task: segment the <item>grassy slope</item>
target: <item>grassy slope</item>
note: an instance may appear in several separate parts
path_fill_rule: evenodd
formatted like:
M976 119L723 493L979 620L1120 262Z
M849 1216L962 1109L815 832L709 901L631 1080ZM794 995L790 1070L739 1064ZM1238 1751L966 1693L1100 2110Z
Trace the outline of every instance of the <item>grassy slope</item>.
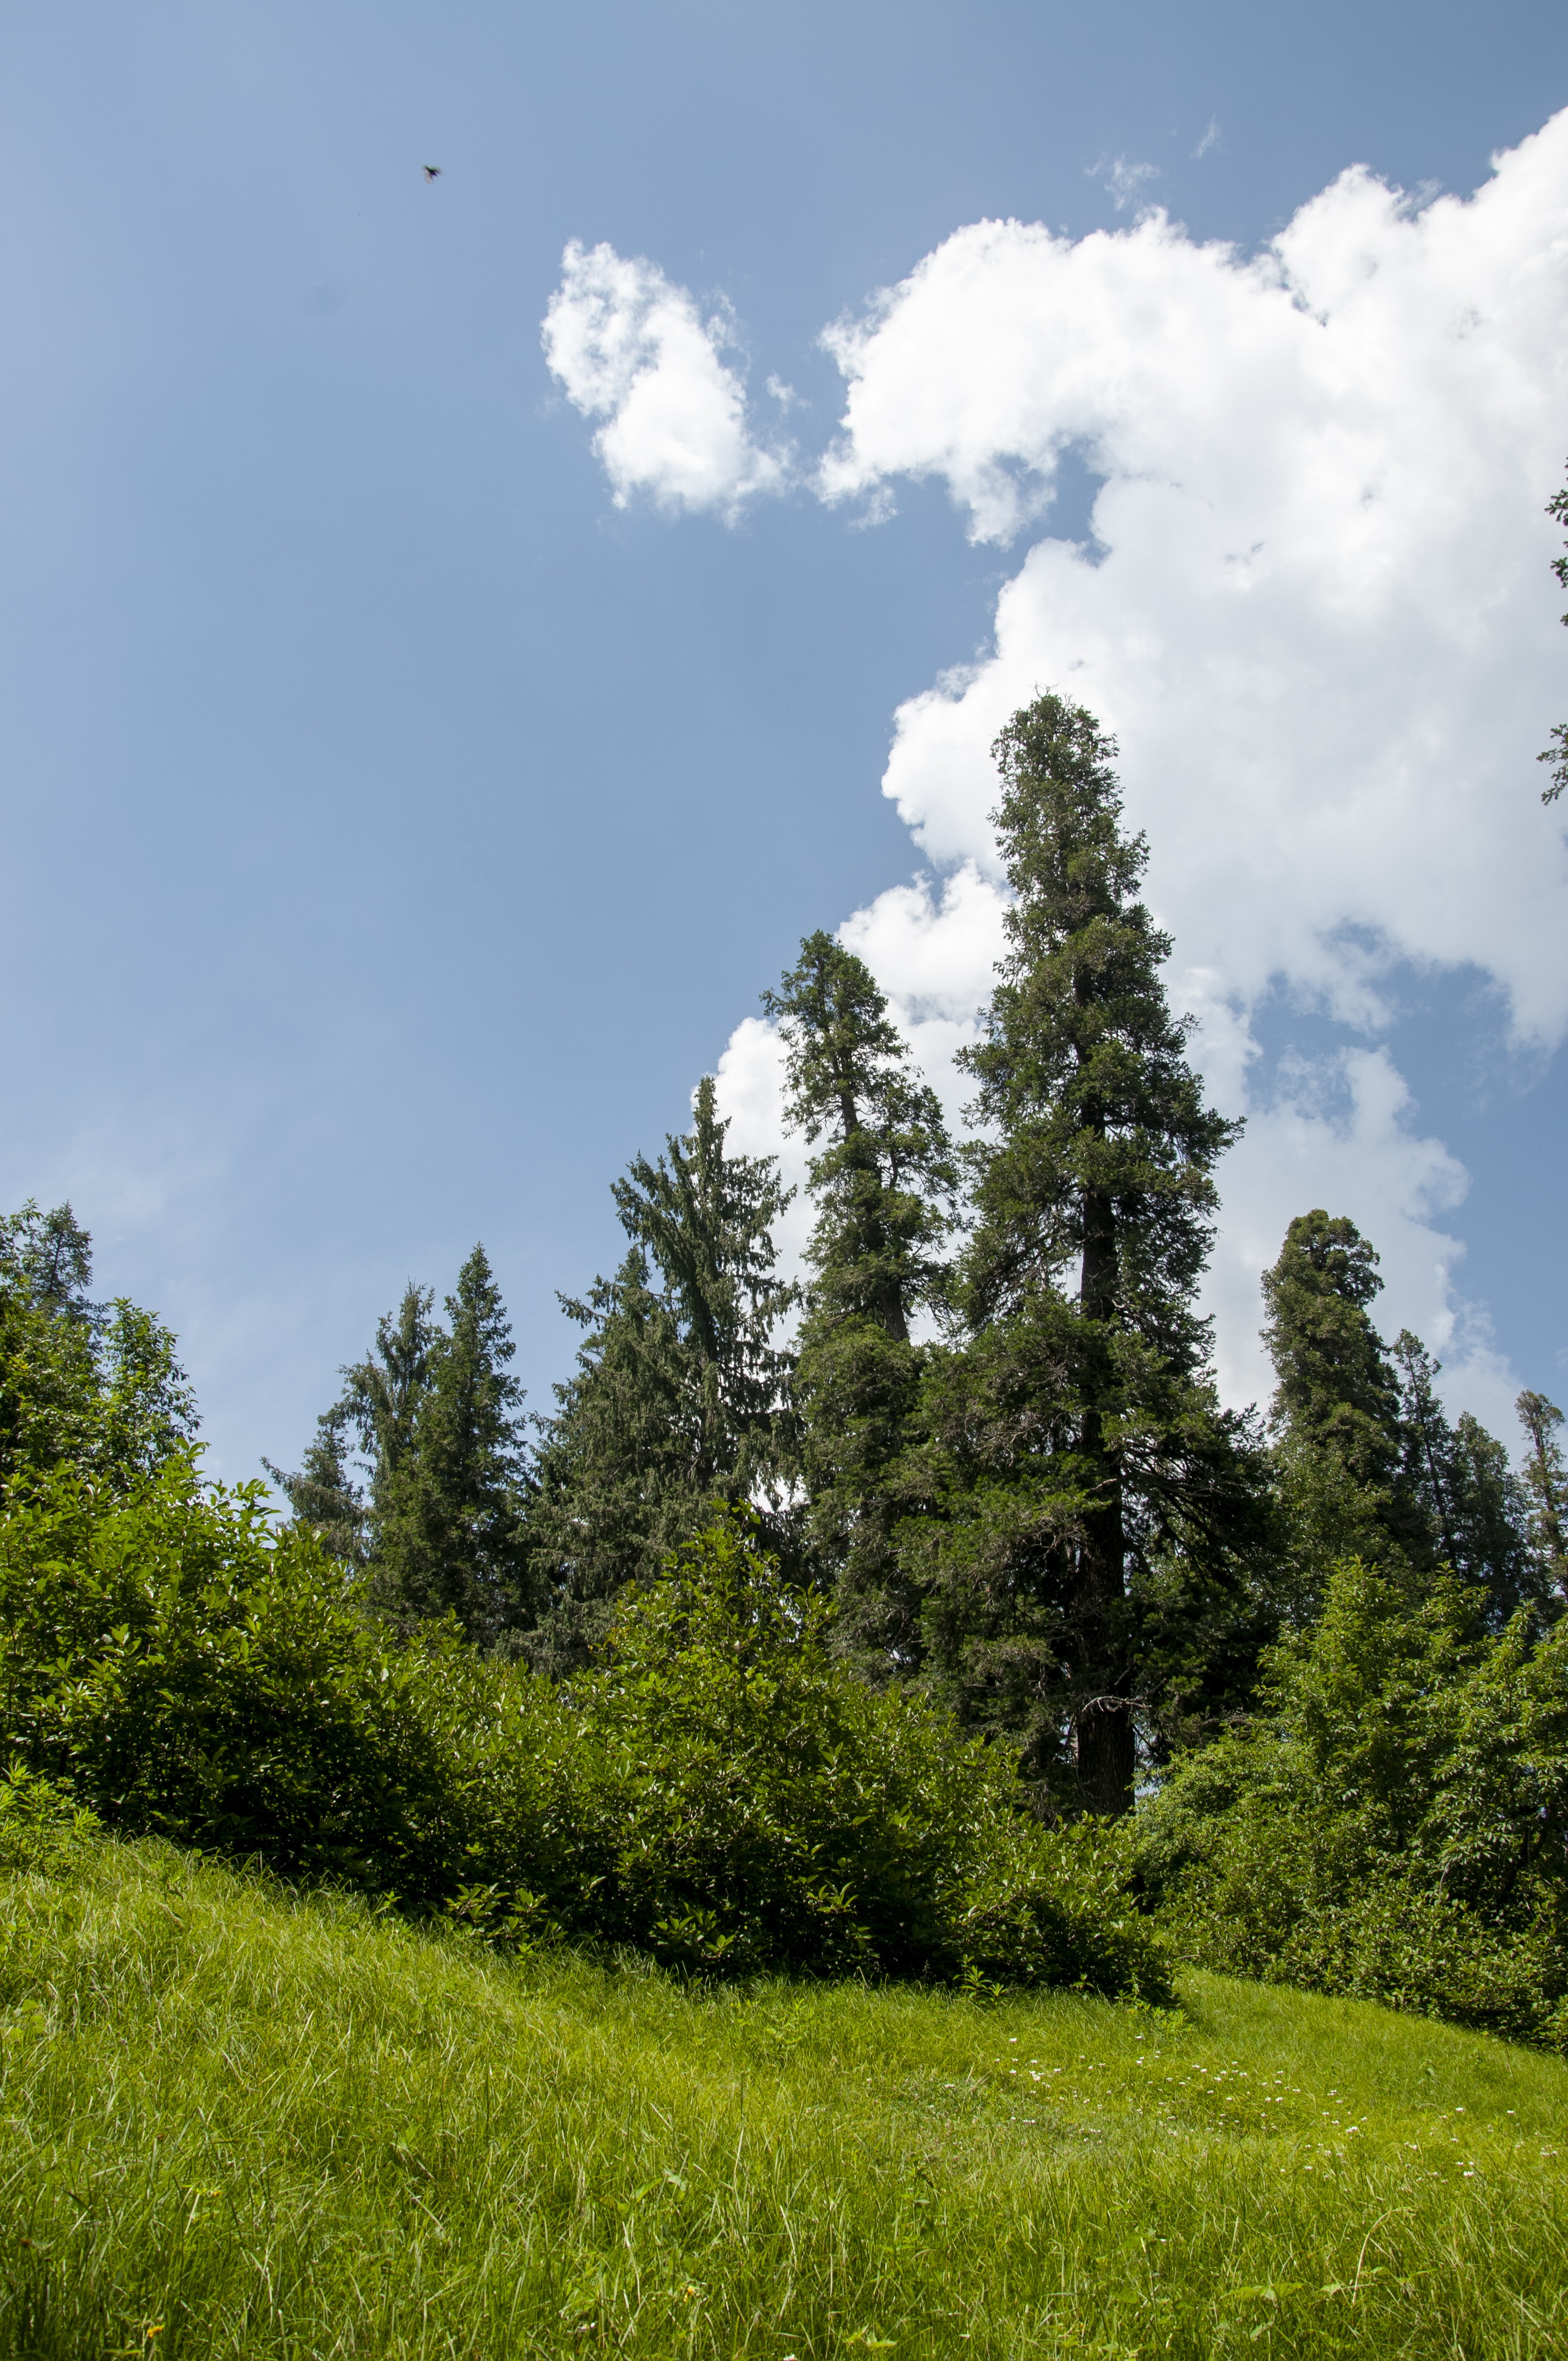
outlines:
M611 1975L575 1961L514 1969L452 1940L425 1938L346 1903L302 1903L157 1848L103 1848L71 1880L5 1879L0 2155L0 2351L84 2361L102 2355L702 2356L1074 2356L1568 2355L1567 2069L1552 2061L1367 2007L1192 1977L1181 2018L1058 1995L987 2008L951 1996L793 1985L707 1998L637 1971Z

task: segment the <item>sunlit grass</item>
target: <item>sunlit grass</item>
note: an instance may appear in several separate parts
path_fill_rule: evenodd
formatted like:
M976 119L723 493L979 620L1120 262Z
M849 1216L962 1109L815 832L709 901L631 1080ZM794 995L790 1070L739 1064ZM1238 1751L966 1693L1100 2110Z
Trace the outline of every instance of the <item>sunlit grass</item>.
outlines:
M931 1993L779 1984L717 1995L571 1960L514 1967L453 1938L425 1937L347 1901L301 1901L158 1848L102 1848L71 1879L9 1878L0 2000L0 2351L82 2361L101 2356L923 2356L1568 2355L1567 2070L1554 2061L1369 2007L1192 1976L1179 2016L1059 1995L988 2006Z

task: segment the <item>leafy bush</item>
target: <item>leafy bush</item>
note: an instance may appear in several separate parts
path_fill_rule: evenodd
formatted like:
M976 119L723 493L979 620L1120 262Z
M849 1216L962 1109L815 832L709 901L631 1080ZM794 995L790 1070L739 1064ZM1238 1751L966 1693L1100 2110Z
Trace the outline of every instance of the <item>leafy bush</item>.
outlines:
M1321 1990L1352 1993L1475 2026L1563 2046L1568 2013L1568 1623L1540 1633L1523 1609L1499 1636L1484 1631L1478 1596L1451 1580L1351 1560L1332 1573L1319 1623L1274 1655L1258 1719L1186 1761L1142 1820L1138 1853L1140 1879L1183 1950L1209 1966Z
M766 1966L1056 1983L1164 1994L1161 1955L1125 1894L1125 1869L1111 1842L1047 1831L1024 1815L1013 1758L961 1736L947 1717L911 1698L870 1690L825 1644L823 1607L797 1596L733 1527L718 1527L678 1552L661 1578L630 1595L612 1625L602 1664L574 1693L582 1728L576 1842L593 1883L592 1931L695 1968L749 1971Z
M0 1743L50 1776L68 1778L115 1825L241 1856L257 1855L281 1871L328 1872L419 1900L445 1890L444 1768L414 1706L430 1663L389 1648L364 1620L356 1587L304 1532L272 1528L259 1488L207 1488L182 1457L124 1496L60 1468L10 1502L0 1521Z
M472 1650L448 1630L401 1645L365 1610L361 1587L299 1528L275 1529L257 1488L207 1488L180 1462L121 1499L61 1470L0 1515L0 1742L38 1772L72 1782L111 1824L359 1885L513 1938L544 1930L639 1949L702 1973L785 1968L1167 1993L1161 1948L1127 1897L1125 1855L1113 1839L1046 1830L1023 1814L1014 1764L915 1700L871 1692L824 1644L821 1609L800 1600L734 1527L706 1533L621 1605L599 1664L570 1690Z
M58 1876L78 1865L99 1834L98 1817L88 1808L77 1803L69 1787L41 1777L18 1760L12 1763L0 1784L0 1872L28 1872Z

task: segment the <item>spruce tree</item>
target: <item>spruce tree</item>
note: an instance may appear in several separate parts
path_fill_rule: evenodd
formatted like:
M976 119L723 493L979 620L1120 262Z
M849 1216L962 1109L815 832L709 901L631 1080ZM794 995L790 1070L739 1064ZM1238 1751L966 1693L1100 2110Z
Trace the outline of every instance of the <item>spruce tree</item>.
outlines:
M294 1523L313 1531L329 1554L344 1565L357 1565L364 1564L368 1510L363 1488L356 1479L349 1464L348 1441L353 1418L347 1400L341 1400L319 1417L315 1433L298 1472L285 1472L266 1457L261 1462L289 1501Z
M1255 1452L1243 1423L1220 1411L1209 1375L1210 1334L1194 1301L1213 1232L1213 1167L1240 1127L1209 1108L1187 1057L1188 1026L1169 1014L1159 970L1171 947L1137 895L1148 852L1143 838L1124 833L1112 742L1084 708L1047 694L1014 717L995 743L1003 793L994 818L1013 894L999 981L979 1039L962 1060L980 1086L972 1113L992 1135L970 1151L974 1226L959 1274L958 1301L970 1333L963 1351L936 1356L926 1396L945 1515L905 1537L926 1565L929 1677L970 1718L1025 1738L1036 1774L1052 1781L1068 1763L1076 1801L1099 1812L1123 1812L1133 1798L1137 1718L1157 1716L1168 1680L1201 1689L1213 1667L1190 1661L1190 1635L1208 1629L1201 1654L1220 1652L1248 1611L1243 1595L1261 1517Z
M587 1331L573 1378L554 1388L558 1408L544 1428L528 1525L529 1550L543 1609L527 1647L535 1667L559 1676L583 1663L607 1625L615 1596L628 1581L651 1574L696 1528L702 1506L692 1473L696 1457L690 1365L675 1314L652 1283L644 1249L631 1246L613 1279L597 1279L586 1300L561 1298L564 1311Z
M798 1339L795 1397L800 1420L801 1465L809 1503L806 1541L816 1568L837 1590L836 1639L872 1679L913 1670L918 1659L918 1592L899 1563L894 1534L899 1519L920 1509L919 1472L908 1457L925 1356L909 1334L912 1317L941 1301L947 1274L940 1256L958 1179L936 1093L916 1077L875 981L861 960L820 929L803 940L799 961L763 1000L786 1045L787 1121L818 1149L809 1164L809 1185L818 1211L806 1255L812 1274Z
M30 1202L16 1213L0 1217L0 1488L65 1462L120 1492L192 1446L199 1425L194 1400L171 1334L156 1317L121 1298L108 1304L91 1301L92 1240L67 1203L46 1213Z
M1530 1535L1540 1578L1559 1600L1568 1600L1568 1468L1557 1433L1563 1423L1563 1412L1542 1394L1527 1390L1519 1396L1516 1406L1529 1445L1525 1479L1530 1522Z
M772 1345L773 1329L795 1300L793 1287L777 1279L772 1225L789 1201L773 1159L728 1155L725 1145L729 1125L717 1115L715 1082L709 1075L697 1087L691 1134L666 1139L666 1153L652 1163L638 1156L612 1189L622 1226L663 1276L663 1290L689 1357L694 1479L708 1493L722 1488L737 1499L776 1484L779 1467L778 1407L788 1358Z
M1401 1492L1420 1511L1428 1528L1431 1553L1469 1585L1486 1589L1490 1623L1499 1628L1525 1602L1541 1595L1530 1543L1528 1509L1523 1488L1509 1466L1506 1449L1469 1411L1451 1422L1434 1388L1442 1366L1407 1329L1397 1337L1392 1356L1400 1377ZM1416 1561L1425 1560L1427 1550L1416 1549Z
M363 1361L345 1367L342 1408L356 1434L360 1451L368 1463L372 1521L378 1518L398 1468L411 1447L421 1404L430 1383L432 1356L437 1332L433 1316L433 1290L409 1281L396 1314L384 1315L378 1322L374 1345Z
M433 1290L410 1281L396 1313L381 1317L370 1353L345 1369L342 1397L321 1419L302 1468L291 1475L264 1462L289 1499L296 1523L311 1526L341 1561L368 1568L372 1602L402 1631L451 1611L477 1645L509 1645L526 1619L521 1528L530 1480L519 1408L521 1390L506 1367L514 1350L502 1301L482 1246L476 1246L445 1303L448 1328L433 1319ZM349 1462L349 1437L361 1454L357 1467Z
M1420 1566L1436 1563L1431 1527L1406 1478L1399 1383L1368 1309L1382 1287L1377 1254L1351 1220L1318 1208L1291 1221L1277 1260L1261 1279L1266 1317L1263 1334L1277 1377L1270 1416L1288 1602L1296 1622L1311 1620L1332 1565L1352 1556L1380 1564L1392 1553Z
M764 1542L793 1558L795 1521L789 1499L788 1356L772 1343L774 1327L794 1301L794 1288L777 1279L772 1225L788 1201L774 1159L729 1155L711 1076L696 1091L692 1128L653 1161L638 1156L611 1190L632 1251L614 1280L598 1279L586 1302L562 1298L566 1312L587 1328L575 1378L556 1389L558 1412L545 1423L528 1537L534 1582L543 1607L529 1649L535 1661L560 1669L581 1655L616 1589L654 1568L670 1547L696 1530L714 1500L745 1503L759 1512Z
M455 1291L444 1301L448 1325L422 1335L423 1311L416 1290L405 1302L406 1322L388 1338L400 1360L396 1394L384 1352L380 1368L367 1372L387 1406L386 1432L370 1498L372 1596L403 1627L451 1611L475 1642L494 1648L524 1617L521 1526L528 1477L519 1414L521 1389L507 1368L515 1350L502 1300L482 1245L477 1245L460 1270Z

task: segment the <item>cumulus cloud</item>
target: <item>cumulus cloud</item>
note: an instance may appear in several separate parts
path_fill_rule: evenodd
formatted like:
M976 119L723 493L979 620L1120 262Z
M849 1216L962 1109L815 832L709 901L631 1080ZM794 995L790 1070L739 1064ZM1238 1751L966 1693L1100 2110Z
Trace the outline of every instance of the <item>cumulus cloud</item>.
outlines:
M1568 1028L1568 863L1559 815L1540 807L1534 756L1563 708L1563 648L1547 566L1557 544L1542 506L1562 478L1568 390L1568 114L1502 158L1474 198L1399 192L1356 168L1312 200L1261 254L1195 241L1158 211L1075 242L1035 224L988 221L961 229L824 341L847 380L841 428L816 478L820 496L883 515L900 477L943 481L975 542L1003 544L1045 522L998 596L992 644L898 710L885 782L931 873L889 891L846 923L951 1106L964 1096L950 1066L992 983L1003 893L992 834L991 741L1013 709L1049 685L1086 703L1120 739L1129 818L1151 838L1150 902L1176 939L1171 996L1199 1018L1200 1055L1215 1097L1251 1126L1222 1175L1227 1210L1211 1290L1228 1393L1259 1390L1257 1276L1291 1214L1319 1202L1354 1214L1384 1251L1387 1324L1416 1326L1449 1363L1457 1395L1497 1420L1510 1379L1464 1300L1459 1246L1441 1225L1463 1195L1464 1172L1425 1136L1387 1044L1399 977L1467 969L1489 980L1521 1050L1554 1045ZM742 391L686 295L602 248L573 259L552 317L552 361L581 408L611 420L598 439L619 496L641 484L672 504L729 506L777 479L747 436ZM1255 1012L1278 991L1347 1027L1351 1048L1261 1085ZM768 1064L767 1027L749 1024L727 1052L720 1093L767 1136ZM1089 541L1050 537L1058 467L1070 452L1099 479ZM632 404L643 384L660 434L643 434ZM1124 159L1112 194L1138 192Z
M785 456L759 445L750 432L743 377L723 357L734 346L733 324L722 306L704 317L693 297L649 260L623 258L604 242L588 250L574 240L564 253L562 282L548 308L542 334L547 363L575 406L587 417L605 420L593 441L620 507L641 492L669 511L713 510L732 520L754 495L780 490L787 476Z
M943 479L976 542L1005 543L1048 508L1061 455L1076 450L1100 481L1089 544L1041 537L999 595L992 648L899 709L885 784L928 862L970 881L960 896L897 887L848 928L905 997L912 968L951 979L973 964L984 892L999 901L989 744L1006 716L1045 685L1086 702L1120 738L1129 815L1153 842L1150 898L1177 941L1172 995L1200 1016L1202 1062L1223 1104L1249 1110L1255 1005L1281 985L1372 1041L1391 1019L1390 976L1469 967L1492 980L1520 1046L1552 1045L1568 1027L1568 868L1560 823L1536 801L1534 755L1563 705L1562 642L1546 565L1556 545L1541 507L1561 478L1568 374L1568 115L1502 159L1475 198L1407 199L1359 169L1343 174L1257 257L1193 241L1162 214L1074 243L1035 225L991 221L959 231L827 341L849 384L841 434L820 475L825 498L883 498L900 475ZM1507 1378L1456 1294L1457 1245L1433 1224L1463 1180L1439 1146L1417 1137L1405 1089L1386 1053L1368 1049L1337 1070L1350 1098L1334 1112L1306 1069L1262 1110L1223 1173L1227 1219L1212 1290L1229 1390L1255 1390L1256 1276L1291 1213L1319 1201L1353 1213L1385 1248L1390 1323L1419 1326L1489 1410ZM944 983L951 1022L963 994Z

